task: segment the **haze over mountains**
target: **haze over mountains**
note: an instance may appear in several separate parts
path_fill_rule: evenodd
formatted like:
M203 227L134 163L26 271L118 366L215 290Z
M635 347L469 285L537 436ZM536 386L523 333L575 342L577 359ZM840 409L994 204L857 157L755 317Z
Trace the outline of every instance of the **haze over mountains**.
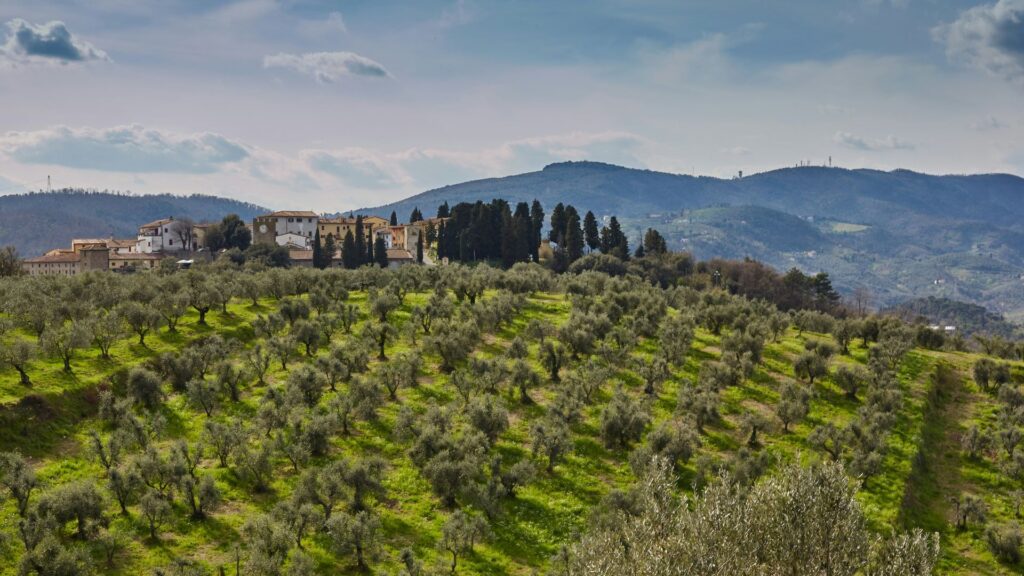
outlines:
M37 193L0 196L0 246L14 245L24 257L38 256L53 248L69 246L72 238L136 238L140 224L167 217L190 218L197 222L217 220L230 213L235 213L247 220L267 210L254 205L230 199L204 195L178 196L166 194L156 195L133 195L73 190L62 190L49 193Z
M670 174L591 162L570 162L549 165L542 170L513 176L472 181L431 190L391 204L359 211L387 216L394 209L404 221L415 206L431 216L439 204L502 198L512 203L540 199L547 213L560 201L603 217L617 214L634 243L646 227L658 228L674 248L692 250L697 257L757 258L781 270L796 266L805 271L828 271L841 289L868 288L875 296L875 306L886 306L915 297L937 296L981 304L1018 322L1024 319L1024 179L1011 175L934 176L903 170L889 172L816 167L785 168L733 180ZM109 194L71 194L64 192L0 197L0 245L15 244L23 255L35 255L81 236L133 236L137 224L172 214L205 221L234 211L247 220L264 209L249 204L206 196L121 196ZM310 206L318 211L333 212L332 206Z
M842 288L868 287L876 296L876 305L890 304L916 296L936 295L978 303L1020 321L1024 316L1024 225L1024 179L1008 174L936 176L901 170L890 172L817 167L785 168L732 180L661 173L590 162L552 163L541 171L447 186L364 212L407 214L415 205L429 215L442 203L504 198L510 202L540 200L548 212L559 200L600 216L617 215L635 240L646 227L657 227L675 248L691 249L698 257L752 257L784 270L794 265L808 271L828 271Z

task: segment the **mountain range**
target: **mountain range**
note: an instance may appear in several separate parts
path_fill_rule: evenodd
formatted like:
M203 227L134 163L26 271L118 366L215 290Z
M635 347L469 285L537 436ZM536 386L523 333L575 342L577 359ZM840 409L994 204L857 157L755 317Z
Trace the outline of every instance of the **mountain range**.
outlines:
M931 175L905 170L886 171L809 166L780 169L734 179L678 175L591 162L568 162L549 165L540 171L447 186L416 195L398 202L361 211L386 215L395 209L403 218L416 206L429 216L439 204L502 198L512 203L539 199L547 211L560 201L605 218L616 214L635 243L648 226L660 230L673 248L691 250L698 257L755 258L783 270L794 266L809 272L828 271L841 289L868 288L874 295L876 306L890 305L913 297L937 296L981 304L1018 322L1024 318L1024 179L1009 174Z
M404 221L415 206L432 216L440 204L501 198L511 202L540 200L548 214L558 201L594 212L602 220L616 214L634 245L649 226L660 230L672 248L690 250L698 257L755 258L781 270L797 267L807 272L827 271L841 290L869 289L877 307L890 306L914 298L932 296L979 304L1017 323L1024 321L1024 178L1006 174L958 175L928 175L905 170L885 171L823 167L785 168L733 179L679 175L591 162L568 162L549 165L540 171L462 183L431 190L391 204L358 210L387 217L393 209ZM211 196L136 196L66 190L58 192L0 196L0 245L14 244L24 256L34 256L54 247L67 245L72 237L133 236L138 224L172 215L204 222L234 212L247 220L266 209L259 206Z
M165 217L189 218L196 222L220 220L225 214L234 213L247 220L267 210L262 207L225 198L203 195L179 196L166 194L156 195L132 195L71 189L46 193L40 192L14 195L0 196L0 246L14 245L24 257L38 256L53 248L70 246L72 238L136 238L139 225Z

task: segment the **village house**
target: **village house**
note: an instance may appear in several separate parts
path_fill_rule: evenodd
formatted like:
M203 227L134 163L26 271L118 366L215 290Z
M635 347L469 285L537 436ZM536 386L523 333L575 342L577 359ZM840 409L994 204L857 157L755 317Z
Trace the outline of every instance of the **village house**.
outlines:
M171 230L174 223L173 217L161 219L140 226L138 232L137 251L143 253L155 253L178 250L182 249L182 243L179 239L175 247L176 234Z
M252 226L253 243L270 244L275 244L292 248L306 249L311 246L320 219L317 213L310 211L279 211L255 217Z
M326 243L328 235L333 235L336 246L340 247L346 236L350 231L354 236L355 232L356 217L336 217L334 218L324 218L320 220L319 228L321 246ZM389 222L383 218L375 216L368 216L363 218L364 240L371 243L376 237L376 232L388 226Z
M74 275L86 272L107 270L124 272L153 269L163 257L159 254L137 252L135 240L101 239L72 239L71 249L53 249L41 257L25 259L22 267L29 275Z

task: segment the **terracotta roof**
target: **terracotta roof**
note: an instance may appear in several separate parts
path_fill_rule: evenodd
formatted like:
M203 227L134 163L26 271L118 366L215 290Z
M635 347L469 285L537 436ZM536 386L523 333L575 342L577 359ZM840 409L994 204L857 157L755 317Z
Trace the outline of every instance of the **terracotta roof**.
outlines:
M160 219L143 225L139 227L140 229L145 228L156 228L164 225L173 221L173 218L163 218L165 219Z
M67 252L55 253L57 254L52 253L39 257L27 259L23 262L31 264L56 263L76 263L80 261L80 258L78 254Z
M114 248L121 247L132 247L137 245L137 240L133 239L112 239L107 242L108 247Z
M317 218L319 217L317 213L310 211L277 211L260 217L306 217Z
M118 260L122 261L135 260L159 260L164 257L160 255L151 253L114 253L109 256L109 260Z
M411 252L407 250L403 249L397 249L393 248L391 249L387 249L387 254L388 260L413 260L415 259Z

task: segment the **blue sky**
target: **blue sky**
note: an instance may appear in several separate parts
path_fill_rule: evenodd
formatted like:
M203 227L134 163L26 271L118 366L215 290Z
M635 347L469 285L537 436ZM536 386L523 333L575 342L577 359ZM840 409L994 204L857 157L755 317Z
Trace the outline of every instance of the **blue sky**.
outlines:
M664 171L724 176L828 159L846 167L906 168L935 173L1024 172L1024 1L868 0L843 1L650 0L540 1L239 0L231 3L178 0L4 0L0 12L0 194L44 187L49 174L56 185L133 191L220 194L275 207L331 211L378 204L449 183L534 170L554 161L590 159Z

